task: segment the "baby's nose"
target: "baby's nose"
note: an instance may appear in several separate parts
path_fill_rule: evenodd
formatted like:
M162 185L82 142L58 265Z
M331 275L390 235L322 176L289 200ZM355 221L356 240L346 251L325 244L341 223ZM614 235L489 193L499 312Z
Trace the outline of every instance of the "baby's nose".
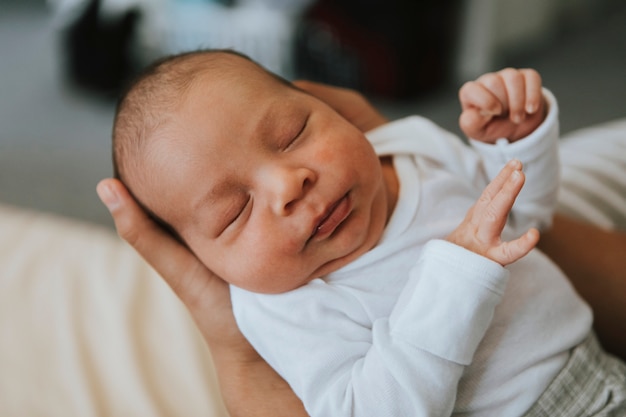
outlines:
M293 210L297 202L303 199L306 194L315 182L315 174L310 170L306 168L297 168L293 169L287 168L274 168L271 177L267 179L270 192L270 204L275 213L282 216L289 215Z

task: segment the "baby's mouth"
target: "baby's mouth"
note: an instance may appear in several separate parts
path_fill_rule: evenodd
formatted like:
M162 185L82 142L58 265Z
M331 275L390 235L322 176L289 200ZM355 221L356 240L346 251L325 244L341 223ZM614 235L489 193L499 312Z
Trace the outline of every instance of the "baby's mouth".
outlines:
M314 229L309 240L315 239L316 240L321 240L331 236L334 232L350 214L351 206L351 202L348 193L331 206L329 208L322 217L314 228Z

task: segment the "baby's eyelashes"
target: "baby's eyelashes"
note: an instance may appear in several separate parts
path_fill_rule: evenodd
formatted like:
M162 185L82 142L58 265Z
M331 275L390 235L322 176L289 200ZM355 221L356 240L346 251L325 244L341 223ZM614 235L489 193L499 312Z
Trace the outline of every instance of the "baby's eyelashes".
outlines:
M246 207L248 203L246 200L246 204L242 205L240 209L234 217L229 223L230 224L234 223L236 221L240 218Z
M226 211L225 215L219 217L227 219L223 223L223 224L220 228L219 236L228 230L236 226L243 218L246 214L251 205L251 198L248 196L245 200L234 205Z
M294 147L294 146L303 136L303 134L307 126L308 122L308 115L307 117L302 124L302 125L296 134L292 137L284 148L285 149L282 150L287 151Z

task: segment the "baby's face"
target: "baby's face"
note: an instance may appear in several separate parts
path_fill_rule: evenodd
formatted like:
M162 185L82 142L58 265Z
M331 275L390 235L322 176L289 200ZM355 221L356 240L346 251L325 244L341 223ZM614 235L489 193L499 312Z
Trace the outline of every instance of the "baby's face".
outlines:
M135 193L163 219L172 225L203 263L229 283L254 292L275 293L288 291L341 267L373 247L379 239L387 219L387 199L379 159L362 133L322 102L307 94L277 82L252 64L240 59L245 75L214 80L203 79L194 85L181 109L155 136L147 165L154 173L151 187L145 184Z

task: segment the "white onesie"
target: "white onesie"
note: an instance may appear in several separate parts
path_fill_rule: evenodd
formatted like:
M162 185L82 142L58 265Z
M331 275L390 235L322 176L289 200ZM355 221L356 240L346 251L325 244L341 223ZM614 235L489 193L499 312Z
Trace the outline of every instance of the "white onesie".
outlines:
M531 226L542 227L551 223L558 185L558 129L556 101L547 91L550 110L545 122L528 137L512 144L501 142L493 146L473 142L471 147L423 118L412 117L382 126L367 135L379 155L392 155L400 183L400 197L380 243L354 262L327 276L321 277L296 290L276 295L257 294L231 287L233 307L240 329L256 349L291 386L311 416L447 416L451 415L518 416L528 410L568 360L570 350L590 334L592 318L590 308L579 298L562 272L537 249L507 268L443 240L457 226L488 183L511 157L519 158L524 164L527 181L515 204L504 238L518 237Z

